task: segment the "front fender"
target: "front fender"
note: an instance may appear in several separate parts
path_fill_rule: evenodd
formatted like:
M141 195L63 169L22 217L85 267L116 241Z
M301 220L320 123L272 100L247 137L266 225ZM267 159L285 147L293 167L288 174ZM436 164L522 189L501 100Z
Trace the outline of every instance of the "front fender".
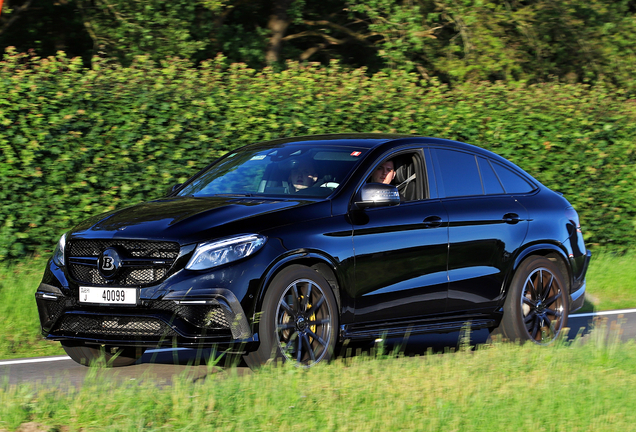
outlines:
M291 251L282 255L269 266L260 282L256 299L254 303L254 309L251 321L252 323L252 334L258 334L258 315L261 310L267 288L276 275L283 269L293 264L298 264L310 267L319 264L324 264L332 271L340 287L346 278L343 273L340 263L335 259L322 251L306 249L300 249Z

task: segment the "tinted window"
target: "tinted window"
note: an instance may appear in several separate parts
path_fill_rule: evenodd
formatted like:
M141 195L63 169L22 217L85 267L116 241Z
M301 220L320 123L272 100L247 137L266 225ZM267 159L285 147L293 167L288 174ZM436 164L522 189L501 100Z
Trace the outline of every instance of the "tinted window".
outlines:
M440 166L444 192L447 197L473 195L483 195L483 190L475 156L467 153L443 149L435 149L437 157Z
M496 172L507 194L508 193L526 193L530 192L535 189L531 184L526 181L523 177L507 168L495 163L493 165Z
M330 194L344 182L348 174L359 161L365 150L348 147L339 147L295 145L280 146L276 145L270 148L261 146L238 150L215 164L186 186L179 192L180 196L191 196L201 197L219 195L300 195L312 197L324 197Z
M486 194L501 194L505 192L495 173L489 161L483 158L478 157L478 161L484 188Z

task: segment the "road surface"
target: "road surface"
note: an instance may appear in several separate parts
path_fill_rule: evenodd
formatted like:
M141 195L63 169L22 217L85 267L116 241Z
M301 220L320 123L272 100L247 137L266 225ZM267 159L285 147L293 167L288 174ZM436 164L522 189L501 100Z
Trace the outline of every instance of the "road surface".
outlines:
M160 385L169 385L173 377L184 374L193 381L205 379L209 374L224 373L224 367L207 366L196 359L203 354L204 359L210 357L210 351L199 352L187 349L171 350L148 350L137 364L127 367L108 369L107 372L117 379L126 380L154 380ZM57 356L11 360L0 360L0 382L8 382L9 384L28 383L61 386L80 386L90 368L75 363L68 356ZM585 314L574 314L569 317L570 338L575 337L578 333L582 334L583 340L589 339L594 320L604 320L605 330L618 329L622 340L636 339L636 309ZM441 351L457 347L460 336L459 332L410 337L407 343L401 340L392 340L384 341L388 348L397 346L408 355L425 353L430 348ZM487 329L471 333L471 344L479 344L486 342L488 335ZM368 350L369 346L346 346L340 354L347 354L346 348L350 348L350 354L355 354L358 349ZM252 373L241 363L237 369L238 374ZM222 357L217 364L221 366L226 366Z

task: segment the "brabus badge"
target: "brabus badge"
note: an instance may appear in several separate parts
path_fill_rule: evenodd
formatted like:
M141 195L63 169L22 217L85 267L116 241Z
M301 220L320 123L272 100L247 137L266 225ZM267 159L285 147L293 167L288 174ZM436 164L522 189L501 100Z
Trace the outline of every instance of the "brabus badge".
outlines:
M113 278L117 273L122 265L122 261L120 257L118 252L113 248L108 248L100 255L98 263L99 272L106 278L109 279Z

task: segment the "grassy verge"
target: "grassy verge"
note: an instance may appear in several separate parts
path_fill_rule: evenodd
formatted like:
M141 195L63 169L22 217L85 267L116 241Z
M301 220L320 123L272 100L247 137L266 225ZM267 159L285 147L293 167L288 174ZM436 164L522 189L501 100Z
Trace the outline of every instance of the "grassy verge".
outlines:
M59 343L43 341L39 334L39 321L34 297L34 293L40 281L45 264L44 259L35 259L27 263L0 266L0 359L4 359L63 354ZM587 302L584 311L620 309L636 307L636 253L618 255L607 252L596 252L593 256L587 276Z
M549 349L532 345L496 344L483 346L475 351L463 350L453 354L431 354L420 357L358 357L342 359L307 371L291 367L266 368L256 373L238 378L231 369L194 382L185 375L176 378L172 386L158 388L150 379L131 382L111 379L112 371L95 368L80 389L52 386L0 386L0 427L12 431L29 422L30 430L135 431L176 430L219 431L396 431L407 430L430 431L603 431L634 430L636 422L636 399L632 396L636 383L636 344L591 340L588 344L569 346L558 344Z
M587 275L587 298L594 306L594 310L612 310L636 307L636 253L632 252L625 254L617 254L602 251L594 253Z
M39 319L34 294L41 280L46 261L42 259L35 259L24 263L0 266L0 359L5 359L65 354L58 342L44 341L40 335Z

